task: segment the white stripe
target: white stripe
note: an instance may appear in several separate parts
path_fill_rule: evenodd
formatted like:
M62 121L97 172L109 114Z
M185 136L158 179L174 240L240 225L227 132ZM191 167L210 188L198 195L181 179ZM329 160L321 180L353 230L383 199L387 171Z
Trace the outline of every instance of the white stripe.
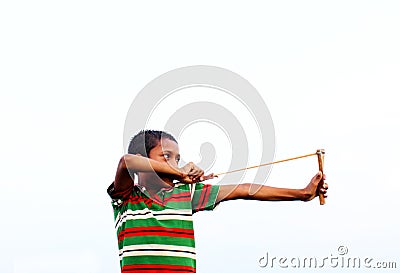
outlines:
M171 245L151 244L146 244L142 245L134 245L126 246L119 251L121 260L123 257L134 256L141 256L145 255L156 256L164 256L183 257L195 259L196 258L195 251L194 247L180 246ZM185 252L177 252L179 251L187 251ZM155 249L162 249L158 251ZM187 253L191 251L193 253Z
M124 253L121 257L120 255L120 259L121 261L124 257L137 256L165 256L180 257L187 258L196 259L196 254L178 252L164 251L133 251L131 252Z
M115 223L117 225L116 228L117 229L124 223L128 220L147 219L154 218L157 220L183 220L192 221L192 211L185 209L181 210L173 209L167 209L159 211L153 211L146 208L141 210L132 210L128 209L123 213L117 215Z
M195 184L190 184L191 198L192 201L194 196L195 190Z
M160 249L168 251L174 251L174 250L178 251L195 252L195 248L194 247L186 246L170 245L160 244L139 244L135 245L129 245L125 246L119 251L121 255L123 251L138 250L142 250L144 249L149 250L156 249Z

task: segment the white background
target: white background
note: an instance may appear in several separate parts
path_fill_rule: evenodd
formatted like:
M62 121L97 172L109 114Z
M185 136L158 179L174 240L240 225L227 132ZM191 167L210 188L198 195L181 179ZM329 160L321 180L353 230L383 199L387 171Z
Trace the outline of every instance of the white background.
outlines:
M340 244L349 247L348 257L370 257L382 261L397 261L400 245L398 209L400 205L399 198L398 160L400 132L398 118L400 114L396 93L400 91L400 3L393 1L213 1L3 1L0 5L0 121L2 131L0 146L1 215L0 272L32 273L91 272L107 273L119 271L116 236L113 227L113 214L105 189L113 179L118 160L123 153L122 140L125 115L136 94L150 81L161 74L179 67L202 64L222 67L240 74L259 90L270 110L275 125L277 142L276 159L312 152L319 147L327 150L325 166L331 193L324 207L317 203L236 201L221 204L214 212L199 213L195 218L199 272L265 272L272 269L258 267L258 259L267 252L272 256L301 257L324 257L336 254ZM270 185L303 188L317 169L316 158L311 158L275 166L268 181ZM276 269L287 273L292 269Z

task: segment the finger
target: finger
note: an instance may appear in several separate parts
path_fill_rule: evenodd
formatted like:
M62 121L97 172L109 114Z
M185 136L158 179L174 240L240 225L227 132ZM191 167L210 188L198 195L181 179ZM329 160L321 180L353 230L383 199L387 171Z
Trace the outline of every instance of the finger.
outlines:
M204 176L204 171L201 169L197 167L196 167L188 174L198 178L202 176L203 174Z
M193 172L188 173L188 176L192 178L193 179L197 177L197 176L196 172L192 171Z
M196 174L192 176L194 181L197 183L197 182L205 180L204 179L204 171L200 170L200 171L196 173Z
M193 179L198 180L203 176L204 172L202 171L196 171L195 173L194 171L192 175L191 175Z
M208 175L203 176L205 175L203 175L200 179L200 181L208 180L209 179L213 179L215 177L213 173L212 173Z
M204 170L201 170L199 176L199 178L203 176L204 176Z
M189 175L196 175L201 169L197 167L197 166L192 163L190 166L190 168L188 172Z
M323 184L323 188L327 190L328 189L328 185L329 184L325 183Z
M211 173L205 176L206 177L208 178L206 179L214 179L212 178L217 177L219 176L215 176L214 173Z
M188 163L183 167L187 174L188 174L193 170L194 166L195 165L191 162Z
M191 178L188 176L184 178L182 182L189 184L195 183L195 181Z
M322 177L322 172L320 171L313 177L312 181L314 185L318 185Z
M188 174L189 174L194 171L195 167L194 163L193 162L189 162L189 167Z

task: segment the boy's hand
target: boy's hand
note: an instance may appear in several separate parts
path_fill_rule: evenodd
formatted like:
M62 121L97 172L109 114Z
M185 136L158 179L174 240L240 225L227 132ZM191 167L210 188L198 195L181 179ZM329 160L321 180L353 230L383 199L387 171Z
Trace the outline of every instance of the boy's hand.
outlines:
M327 177L320 172L318 172L311 180L309 184L303 189L304 193L304 196L303 201L309 201L313 199L321 193L323 194L326 199L327 196L328 184L324 182L323 182L326 178ZM320 188L319 185L322 180L323 184Z
M193 162L190 162L186 164L186 165L179 169L182 174L181 178L179 180L180 182L187 183L195 183L203 181L209 179L213 178L214 176L215 175L211 174L205 176L203 171L200 167L196 166Z

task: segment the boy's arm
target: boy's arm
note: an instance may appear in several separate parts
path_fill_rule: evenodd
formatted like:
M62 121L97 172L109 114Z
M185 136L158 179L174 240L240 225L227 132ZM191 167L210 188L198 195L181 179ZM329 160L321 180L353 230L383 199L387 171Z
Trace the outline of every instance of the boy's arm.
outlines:
M204 176L204 171L191 162L180 168L174 167L166 162L162 162L145 157L140 155L126 154L120 159L117 170L115 178L114 185L116 191L123 191L131 187L133 183L133 178L130 174L138 172L153 172L171 175L176 179L182 182L187 183L192 183L204 180L209 178L208 176Z
M129 188L133 186L133 176L130 175L137 172L155 172L174 175L177 179L183 176L183 172L179 169L174 168L170 165L166 163L161 162L139 155L125 154L127 155L122 156L119 162L117 170L115 177L114 184L115 191L122 192Z
M225 185L220 186L220 189L217 198L217 203L228 200L243 199L251 200L272 201L289 201L296 200L309 201L318 196L318 191L324 194L325 198L327 192L328 186L325 182L319 190L318 187L320 180L325 180L325 175L322 175L320 171L313 177L308 185L303 189L295 189L279 188L254 184Z
M175 168L168 164L164 162L157 161L140 155L126 154L121 158L120 163L121 167L129 170L133 172L153 172L173 175L179 178L184 176L184 171L180 168Z

